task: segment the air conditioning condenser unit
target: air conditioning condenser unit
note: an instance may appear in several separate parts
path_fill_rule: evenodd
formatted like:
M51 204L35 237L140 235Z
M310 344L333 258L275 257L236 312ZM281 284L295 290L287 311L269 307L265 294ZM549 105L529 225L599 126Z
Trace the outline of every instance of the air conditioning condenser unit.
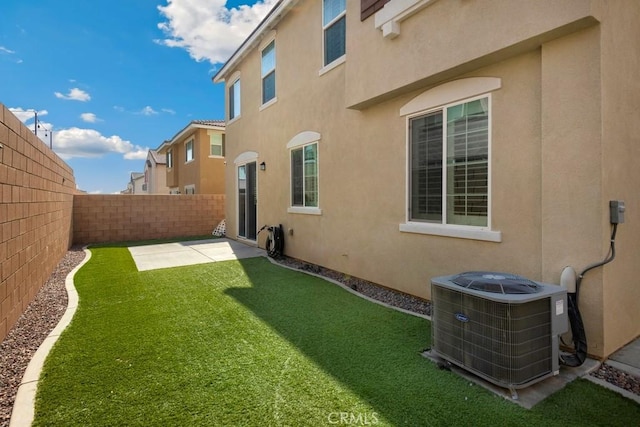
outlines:
M438 356L496 385L509 389L516 396L515 389L523 388L559 373L559 336L568 330L567 300L566 289L559 286L532 281L520 276L504 273L479 271L433 278L431 282L432 314L432 337L431 350Z

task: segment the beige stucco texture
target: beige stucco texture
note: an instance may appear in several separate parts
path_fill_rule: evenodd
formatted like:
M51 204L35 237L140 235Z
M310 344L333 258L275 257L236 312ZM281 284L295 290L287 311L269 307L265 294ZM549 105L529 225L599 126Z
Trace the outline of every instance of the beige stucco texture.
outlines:
M637 51L640 29L632 20L640 14L640 3L629 1L452 1L438 1L401 21L397 38L385 38L372 19L359 21L359 2L347 2L346 62L330 70L322 70L321 2L300 2L266 35L277 41L277 102L261 109L260 46L256 46L228 73L242 78L242 116L227 125L227 235L235 238L237 227L237 180L234 159L249 151L257 153L257 163L265 162L266 170L257 172L257 225L282 223L286 231L286 254L428 299L430 277L475 269L506 271L557 284L564 266L573 266L578 272L607 255L610 243L609 200L625 200L627 221L618 227L616 260L587 274L582 283L580 302L592 356L605 357L640 334L638 239L640 211L638 200L640 125L636 118L640 108L637 77L640 67ZM479 235L443 235L407 231L408 157L407 110L444 87L449 94L476 81L491 83L483 94L490 99L489 226ZM286 144L302 132L318 132L319 210L316 214L290 213L290 153Z

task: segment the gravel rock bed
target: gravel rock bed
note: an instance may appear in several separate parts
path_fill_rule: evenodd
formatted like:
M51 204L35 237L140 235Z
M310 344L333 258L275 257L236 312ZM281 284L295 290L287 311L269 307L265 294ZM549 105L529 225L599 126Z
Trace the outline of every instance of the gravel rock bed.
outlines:
M385 303L389 305L424 315L431 315L431 302L410 295L377 285L371 282L344 274L333 270L285 256L277 258L277 262L288 267L294 268L313 273L335 280L349 287L355 291L371 298Z
M594 371L591 375L637 395L640 395L640 378L619 370L609 365L605 362L600 366L598 370Z
M81 247L73 247L65 255L35 298L0 345L0 427L8 427L16 394L21 380L31 358L43 341L57 324L67 307L67 295L65 287L66 276L86 257ZM431 315L431 306L430 302L377 285L368 281L353 277L319 266L288 257L282 257L277 261L282 265L314 273L337 281L364 295L396 307L427 315ZM614 368L604 363L598 370L591 375L640 396L640 378L631 375Z
M68 300L65 285L65 280L70 271L84 259L85 255L81 247L73 247L65 255L41 289L0 345L0 426L5 427L9 425L12 410L17 391L25 371L32 357L42 342L55 327L66 310Z

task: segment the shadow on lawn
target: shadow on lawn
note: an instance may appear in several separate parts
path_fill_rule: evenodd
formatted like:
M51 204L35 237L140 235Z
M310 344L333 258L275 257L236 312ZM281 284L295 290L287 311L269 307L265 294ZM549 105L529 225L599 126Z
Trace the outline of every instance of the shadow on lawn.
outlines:
M263 259L239 260L252 283L252 288L233 288L225 291L258 316L324 370L362 398L381 416L396 425L423 418L425 413L416 400L428 405L425 389L438 386L426 384L425 374L434 367L419 354L429 343L429 325L426 320L387 309L357 297L330 283L304 274L273 266ZM327 415L333 412L352 412L352 408L326 408Z

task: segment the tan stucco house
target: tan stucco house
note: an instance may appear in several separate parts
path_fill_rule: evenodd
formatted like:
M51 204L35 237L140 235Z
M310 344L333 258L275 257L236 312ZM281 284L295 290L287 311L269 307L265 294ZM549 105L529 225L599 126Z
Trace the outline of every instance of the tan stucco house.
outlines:
M147 194L145 184L145 174L141 172L131 172L130 176L130 180L127 186L127 194Z
M225 122L221 120L194 120L177 133L172 139L164 142L157 148L157 153L165 156L166 164L166 185L170 194L225 194Z
M166 185L166 156L157 152L156 150L148 150L147 156L144 169L144 177L146 192L148 194L168 194L169 189Z
M579 302L592 356L604 357L640 335L640 240L639 165L640 155L640 62L638 54L640 3L634 0L400 0L380 1L282 0L212 79L225 84L227 99L227 236L256 244L256 229L265 224L284 224L285 254L428 299L430 277L472 270L506 271L557 285L564 267L572 266L578 271L606 257L611 245L610 200L625 201L625 221L617 229L615 261L587 273L581 285Z

